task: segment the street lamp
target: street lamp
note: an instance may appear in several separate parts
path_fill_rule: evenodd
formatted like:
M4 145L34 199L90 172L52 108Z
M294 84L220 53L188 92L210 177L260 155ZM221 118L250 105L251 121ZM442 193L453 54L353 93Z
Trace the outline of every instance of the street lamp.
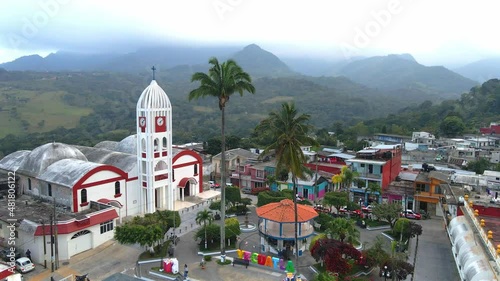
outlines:
M389 271L387 266L384 266L383 275L385 281L387 280L387 277L391 277L389 275Z

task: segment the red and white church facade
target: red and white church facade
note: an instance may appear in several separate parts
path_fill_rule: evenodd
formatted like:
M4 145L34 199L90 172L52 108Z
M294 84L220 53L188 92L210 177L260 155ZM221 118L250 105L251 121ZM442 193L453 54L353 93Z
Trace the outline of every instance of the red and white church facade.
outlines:
M168 96L154 79L140 96L137 105L137 134L128 137L119 142L105 141L97 144L93 147L70 145L56 142L45 144L34 149L18 151L8 155L0 160L0 169L17 177L17 197L23 200L17 204L20 211L17 220L18 245L22 245L23 250L30 249L34 262L41 263L45 260L51 260L50 251L44 251L43 241L50 241L49 215L55 203L59 251L59 260L66 260L76 254L96 247L113 238L113 228L127 217L152 213L158 210L176 210L176 201L183 201L186 196L196 196L203 191L202 171L203 160L195 151L177 147L172 144L172 109ZM8 226L9 220L8 214L0 210L0 223ZM0 238L9 238L8 228L3 226L0 230ZM43 211L43 206L47 207L47 212Z

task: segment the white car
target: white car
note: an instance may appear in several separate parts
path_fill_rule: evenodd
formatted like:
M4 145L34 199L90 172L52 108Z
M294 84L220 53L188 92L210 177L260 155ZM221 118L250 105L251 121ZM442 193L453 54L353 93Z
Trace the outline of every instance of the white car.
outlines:
M22 273L25 273L31 271L35 269L35 266L30 259L26 257L22 257L22 258L17 259L15 263L16 269L17 270Z

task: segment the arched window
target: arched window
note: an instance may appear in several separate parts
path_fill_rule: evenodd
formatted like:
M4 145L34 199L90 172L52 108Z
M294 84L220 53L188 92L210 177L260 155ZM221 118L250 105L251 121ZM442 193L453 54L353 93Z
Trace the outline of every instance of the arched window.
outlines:
M156 137L156 139L154 139L154 151L159 151L159 141Z
M87 191L86 189L82 189L81 192L81 201L82 205L83 203L87 203Z
M28 178L28 189L31 190L32 190L31 180L32 179Z
M50 183L48 185L48 196L52 196L52 187Z
M117 181L115 183L115 195L120 195L121 193L120 183L121 182Z
M194 174L195 176L198 175L198 165L196 164L194 164Z

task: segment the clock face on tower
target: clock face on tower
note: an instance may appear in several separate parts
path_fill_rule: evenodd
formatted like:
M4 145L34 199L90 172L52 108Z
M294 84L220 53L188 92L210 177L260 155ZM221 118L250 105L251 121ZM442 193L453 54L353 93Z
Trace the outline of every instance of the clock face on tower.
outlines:
M139 127L141 128L141 132L145 132L146 124L146 118L144 117L139 117L138 124L139 122Z
M155 131L158 132L166 132L166 117L164 116L159 116L157 117L156 118Z

